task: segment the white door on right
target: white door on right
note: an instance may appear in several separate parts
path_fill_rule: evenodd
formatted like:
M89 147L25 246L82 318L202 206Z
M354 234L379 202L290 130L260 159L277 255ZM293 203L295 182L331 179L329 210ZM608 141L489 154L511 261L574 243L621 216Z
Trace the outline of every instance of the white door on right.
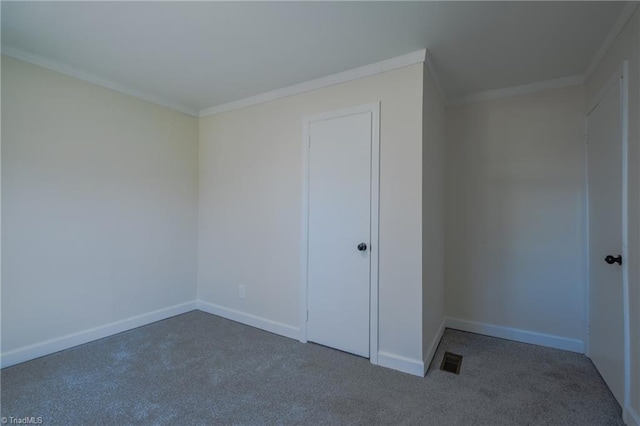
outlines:
M624 407L624 352L623 279L621 262L628 261L621 258L623 241L622 234L623 166L622 135L622 80L619 79L609 85L597 106L590 112L587 118L588 180L589 248L589 326L590 334L589 347L590 357L620 405Z

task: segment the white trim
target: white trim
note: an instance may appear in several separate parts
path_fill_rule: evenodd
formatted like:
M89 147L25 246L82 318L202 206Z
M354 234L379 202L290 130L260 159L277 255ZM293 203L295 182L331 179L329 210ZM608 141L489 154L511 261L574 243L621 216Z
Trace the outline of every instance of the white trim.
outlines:
M427 49L425 56L425 63L433 81L434 82L439 93L441 98L441 101L445 104L447 104L447 98L444 90L440 82L436 68L431 55Z
M370 274L370 362L375 365L378 365L378 357L379 337L378 333L379 323L379 319L378 315L379 309L379 207L380 203L379 198L380 174L380 102L373 104L372 121L371 176L371 209L370 224L371 230L370 243L370 253L371 259Z
M178 315L191 311L196 310L196 301L191 301L118 321L42 342L26 346L3 353L0 358L1 367L3 368L51 354L106 337L130 330Z
M584 84L585 80L583 75L575 75L571 76L554 79L535 82L523 85L506 88L484 91L469 95L451 99L448 100L447 105L453 106L494 99L532 93L547 90L576 86Z
M307 292L308 272L308 237L309 215L308 207L309 201L309 181L310 175L309 170L310 154L309 150L310 142L309 122L303 119L303 139L302 143L303 163L302 204L301 237L300 270L301 274L300 279L300 334L299 341L303 343L307 343L307 322L308 316L307 312L308 302Z
M622 10L613 26L605 38L601 46L595 53L588 65L584 73L585 81L589 79L615 40L622 31L638 6L638 1L629 1Z
M623 410L623 420L626 424L628 426L640 426L640 415L629 405L627 405Z
M526 343L555 348L579 353L583 353L584 349L583 341L576 339L564 337L514 328L447 317L445 320L446 327L449 328L505 339Z
M378 354L378 365L384 367L405 373L421 377L424 377L424 364L422 360L414 359L391 353L380 351Z
M622 254L623 261L622 268L623 304L624 340L624 407L630 406L631 388L631 356L630 313L629 280L629 255L628 242L629 238L628 213L629 185L628 187L629 167L628 145L629 121L629 68L628 61L624 61L622 65L622 75L620 88L621 92L622 162Z
M211 314L237 322L246 325L289 338L298 339L300 332L298 328L282 323L274 321L261 317L211 303L198 300L196 303L197 309Z
M584 354L590 358L590 308L589 303L590 285L589 266L590 268L589 257L590 257L589 242L590 235L589 230L589 188L588 181L589 171L588 167L589 161L588 146L588 119L585 115L584 124L584 149L583 158L584 162L583 181L583 200L582 207L583 211L582 248L583 260L582 264L583 268L582 272L585 285L583 296L584 310L583 314L584 336Z
M161 106L195 117L199 117L197 109L191 108L136 89L124 86L119 83L100 77L75 67L64 64L50 59L24 50L6 46L1 46L1 54L69 76L100 86Z
M366 112L370 112L372 116L371 143L371 181L370 252L370 343L369 358L371 363L375 365L379 364L378 341L378 307L379 284L378 280L379 264L379 200L380 124L380 102L376 102L349 108L303 117L303 140L302 138L304 169L304 179L302 193L302 223L300 297L300 324L299 339L302 343L307 341L308 277L308 212L309 164L309 149L310 139L309 126L311 122Z
M229 111L274 100L354 80L375 75L389 71L424 62L427 50L423 49L418 51L372 64L360 67L313 80L294 85L220 105L204 109L199 112L200 117L218 114Z
M423 363L424 368L423 375L425 375L434 357L444 332L446 328L445 324L446 318L443 319L427 351L424 356Z

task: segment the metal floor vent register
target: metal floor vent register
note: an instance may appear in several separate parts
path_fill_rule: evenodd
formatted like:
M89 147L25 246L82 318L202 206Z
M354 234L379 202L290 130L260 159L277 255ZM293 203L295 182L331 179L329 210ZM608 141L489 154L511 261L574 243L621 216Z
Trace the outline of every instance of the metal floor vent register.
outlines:
M455 354L449 352L445 352L440 368L442 370L456 374L459 374L463 356Z

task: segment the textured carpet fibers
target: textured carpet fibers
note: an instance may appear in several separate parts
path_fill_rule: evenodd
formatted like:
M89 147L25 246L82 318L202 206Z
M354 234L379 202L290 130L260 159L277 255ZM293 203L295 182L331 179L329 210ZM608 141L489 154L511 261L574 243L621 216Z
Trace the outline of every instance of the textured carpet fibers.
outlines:
M19 418L28 416L41 417L43 424L76 425L167 424L340 424L519 425L621 425L620 409L590 361L584 355L451 330L446 331L427 376L422 378L371 365L368 360L314 344L304 344L198 311L185 314L2 370L1 416ZM439 371L439 366L445 350L464 356L460 375Z

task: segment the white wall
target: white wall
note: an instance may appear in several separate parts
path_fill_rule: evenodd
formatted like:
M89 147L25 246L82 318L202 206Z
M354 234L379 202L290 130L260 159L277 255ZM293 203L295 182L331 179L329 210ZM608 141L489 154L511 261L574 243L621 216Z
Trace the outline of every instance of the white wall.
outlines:
M2 341L4 353L194 300L197 296L208 310L295 337L299 331L300 307L299 303L303 167L302 116L381 100L380 264L379 347L388 365L417 373L432 353L443 316L581 340L584 332L583 217L583 135L585 95L582 87L560 89L444 109L429 71L421 64L213 116L197 119L3 56L2 245ZM589 83L586 92L593 91L620 55L635 47L632 69L637 81L638 17L633 32L627 31ZM15 321L24 305L37 312L25 320ZM246 286L246 299L237 297L240 284ZM640 306L637 285L631 293Z
M446 312L448 317L557 336L582 341L584 337L585 292L583 266L583 236L584 88L580 86L474 103L448 109L446 164Z
M624 60L629 60L629 132L628 136L629 146L628 215L629 219L628 252L630 304L631 346L631 406L640 420L640 219L640 136L640 10L636 9L635 13L610 48L587 82L586 87L586 98L588 103L597 96L599 92L609 79L619 68Z
M407 358L416 369L422 368L422 240L421 236L422 96L422 63L366 78L200 119L200 177L198 293L201 300L223 309L238 311L244 320L252 319L294 332L299 328L300 305L299 301L303 173L302 120L304 116L381 100L379 316L379 351ZM246 285L246 300L238 297L239 284Z
M426 370L438 344L444 317L445 292L444 283L444 169L445 131L446 123L445 108L433 78L425 64L423 75L423 109L422 196L422 256L423 290L422 299L423 331L422 342Z
M197 199L197 119L94 85L4 56L2 60L2 333L3 363L7 354L48 341L194 300L196 295Z

